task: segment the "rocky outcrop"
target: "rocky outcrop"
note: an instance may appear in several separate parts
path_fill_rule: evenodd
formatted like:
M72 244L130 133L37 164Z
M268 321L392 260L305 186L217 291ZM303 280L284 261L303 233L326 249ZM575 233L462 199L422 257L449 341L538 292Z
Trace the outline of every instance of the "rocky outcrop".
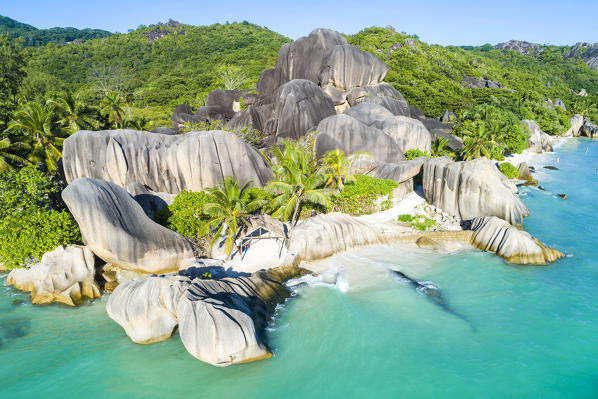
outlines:
M585 136L591 138L598 138L598 127L587 118L584 118L584 120L579 132L581 136Z
M517 229L507 222L497 217L480 217L472 219L471 230L474 232L472 240L473 245L482 250L495 253L511 263L520 264L538 264L542 265L563 258L564 254L557 250L546 246L526 232L522 230Z
M381 233L376 227L353 217L342 213L329 213L308 218L295 227L290 232L287 247L292 252L296 254L296 260L317 260L354 247L372 244L379 242Z
M411 160L392 163L387 163L376 161L370 158L358 159L351 165L361 174L366 174L373 177L381 179L390 179L400 183L406 182L419 174L425 161L423 157Z
M517 167L518 175L518 179L527 181L528 182L524 185L537 185L538 183L536 179L534 179L532 175L529 167L527 163L525 162L520 162Z
M526 126L529 131L530 135L528 141L528 146L530 151L538 153L541 153L545 151L552 151L552 140L550 136L546 133L541 130L535 121L531 120L523 120L522 123Z
M492 81L488 79L482 78L479 79L474 77L464 77L462 83L461 83L463 87L476 89L479 88L486 88L503 89L506 87L501 84L497 82Z
M361 103L369 103L376 104L385 108L390 111L392 115L410 116L410 110L409 105L403 96L391 85L385 82L380 83L372 86L357 87L348 92L346 96L348 104L353 107Z
M456 116L454 113L449 111L450 110L445 110L445 113L439 118L440 122L445 123L456 122L457 117Z
M565 56L566 59L571 58L579 58L585 61L591 69L598 70L598 43L582 43L580 42L572 46Z
M322 156L327 152L336 149L340 149L346 154L350 154L358 152L366 152L371 154L374 159L383 162L397 162L405 159L403 154L399 146L392 138L376 128L369 126L346 114L341 114L328 117L320 122L316 129L318 133L315 142L315 150L318 156Z
M178 133L178 131L172 128L166 127L157 127L151 130L152 133L155 133L167 135L177 135Z
M194 267L175 274L148 277L123 283L116 288L107 303L107 311L110 317L123 327L128 336L135 342L144 344L162 341L169 338L177 324L182 342L192 356L216 366L225 366L267 358L272 356L266 341L265 328L277 305L290 297L290 291L282 284L289 279L306 273L300 268L286 267L239 276L229 276L220 269ZM206 279L201 276L209 271L214 277Z
M194 249L188 240L174 232L155 223L145 214L141 206L122 188L110 182L82 177L70 183L62 193L62 197L80 227L84 243L90 248L93 253L106 262L131 270L148 273L158 273L175 271L186 265L186 261L194 257Z
M94 299L101 296L101 290L95 279L95 258L91 250L85 246L74 245L66 247L61 246L43 255L40 263L35 264L29 268L14 269L9 274L6 281L6 285L11 285L20 290L30 292L32 303L37 304L46 304L58 302L71 306L77 305L88 299Z
M126 190L141 207L148 217L153 218L157 211L173 203L176 196L177 195L164 193L156 192L141 184L137 183L131 183L126 186Z
M289 82L280 87L275 93L272 119L268 124L266 135L276 135L277 138L283 138L298 139L305 135L308 131L313 130L324 118L336 114L332 100L314 83L303 79L297 79Z
M454 151L458 151L462 150L464 146L463 143L463 139L459 137L438 129L434 129L429 131L432 136L432 140L433 142L439 138L443 138L447 140L447 147Z
M205 188L214 186L228 176L235 177L241 185L251 181L257 186L262 186L271 178L271 170L259 152L230 132L220 131L193 132L182 135L168 136L131 130L109 130L105 131L79 131L65 140L63 150L63 162L66 179L69 183L76 179L85 177L105 180L124 187L131 183L140 183L154 191L175 194L184 191L200 191Z
M322 64L318 78L319 84L324 88L328 86L332 86L341 90L348 91L356 87L370 86L381 82L385 77L389 68L382 60L371 53L363 51L352 45L346 44L335 46L327 55Z
M530 55L534 54L539 51L541 51L541 48L539 44L516 40L512 40L505 43L500 43L494 46L495 49L500 49L513 50L518 52L524 55Z
M555 98L554 102L553 100L553 105L554 107L558 107L564 110L566 110L566 107L562 100L559 98Z
M447 158L426 159L423 168L423 189L426 200L431 204L441 209L452 216L456 216L463 220L468 220L480 216L497 216L514 225L520 226L523 218L529 215L529 210L516 194L516 186L500 173L492 161L482 158L469 161L454 162Z
M430 153L431 149L432 136L420 120L404 116L396 116L384 120L382 127L382 131L391 137L399 146L403 153L411 149L418 149L425 152Z
M584 122L584 118L582 115L576 114L575 113L570 120L571 127L565 134L565 136L570 136L577 137L580 135L580 131L582 126Z
M360 102L346 110L343 114L350 116L367 125L382 129L385 120L394 116L395 115L384 106L368 102Z

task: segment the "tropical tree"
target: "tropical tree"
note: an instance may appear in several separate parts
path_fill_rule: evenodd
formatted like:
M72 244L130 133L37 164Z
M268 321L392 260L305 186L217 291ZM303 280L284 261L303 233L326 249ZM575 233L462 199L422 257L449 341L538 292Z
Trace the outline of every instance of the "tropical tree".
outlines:
M61 150L64 138L60 136L65 133L58 125L54 119L55 115L47 106L34 102L29 102L14 113L6 131L20 133L32 143L32 151L29 156L29 161L36 163L42 162L51 175L56 170L58 161L61 157Z
M349 155L351 156L346 156L343 151L337 149L327 152L322 159L322 170L326 178L325 186L337 189L342 190L345 183L355 183L355 178L353 173L355 169L352 165L358 158L367 156L367 154L362 152Z
M25 67L27 63L25 52L22 47L22 41L15 41L7 34L0 34L0 58L3 62L0 62L0 98L5 98L18 93L22 80L26 77Z
M439 137L432 143L431 148L431 153L432 157L448 156L455 159L455 154L448 145L450 141L444 137Z
M497 142L493 140L486 130L486 125L481 121L477 121L470 123L465 123L462 131L465 135L464 142L464 147L461 153L462 159L469 160L483 157L492 158L492 154L498 146Z
M55 107L55 111L58 116L58 124L70 128L73 133L84 128L97 128L98 122L93 117L93 113L90 107L81 99L79 95L74 94L70 91L63 91L54 98L47 100L47 104L51 104Z
M13 153L14 150L30 149L30 146L28 144L20 142L12 143L9 138L5 138L0 141L0 172L4 172L9 171L14 169L13 163L23 165L30 165L31 163L27 160Z
M214 233L210 245L212 245L223 235L225 235L225 250L228 257L230 257L234 243L240 232L244 226L249 226L248 218L251 214L259 209L264 205L265 201L261 200L252 200L248 192L252 185L251 181L241 187L237 181L231 177L226 177L220 184L207 190L211 196L211 201L204 206L203 211L209 218L207 225Z
M100 108L103 113L108 116L109 121L114 123L115 127L120 128L123 120L124 111L123 107L125 104L125 100L119 95L113 91L108 91L100 102Z
M272 150L274 162L267 158L271 165L276 178L267 185L265 189L275 196L270 205L274 210L273 216L295 224L298 219L301 209L304 204L320 205L326 207L330 206L330 196L334 190L324 188L326 177L319 167L312 153L304 148L298 143L283 141L284 151L275 146Z

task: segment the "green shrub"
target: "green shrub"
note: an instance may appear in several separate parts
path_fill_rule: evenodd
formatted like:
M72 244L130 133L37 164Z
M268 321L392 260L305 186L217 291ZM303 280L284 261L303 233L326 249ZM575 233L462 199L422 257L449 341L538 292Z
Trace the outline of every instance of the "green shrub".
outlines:
M16 171L8 172L0 175L0 261L5 267L10 269L23 266L27 263L40 260L43 254L54 249L60 245L76 244L81 242L81 234L71 215L65 211L58 211L51 209L50 194L56 191L50 180L40 171L34 167L26 167Z
M207 236L207 222L209 218L203 211L204 206L211 201L211 196L205 192L190 192L186 191L181 193L176 196L173 204L160 210L155 214L154 219L156 222L180 234L189 238L195 242L203 237Z
M402 214L398 216L398 221L404 223L408 223L412 222L415 218L415 217L409 214Z
M343 190L332 196L331 201L332 203L331 210L345 213L353 215L362 215L388 209L392 206L392 194L394 189L398 187L398 183L392 180L386 179L379 179L364 175L355 175L355 183L346 184ZM375 203L382 198L382 202L379 206Z
M410 149L405 152L405 157L408 161L409 160L415 159L419 157L428 157L429 159L430 155L426 152L422 151L419 149Z
M404 224L406 224L410 227L419 231L427 231L437 226L437 222L433 219L427 217L423 215L418 215L402 214L398 216L398 221Z
M515 166L508 162L504 162L499 165L499 169L501 173L510 179L518 178L519 176L518 170Z

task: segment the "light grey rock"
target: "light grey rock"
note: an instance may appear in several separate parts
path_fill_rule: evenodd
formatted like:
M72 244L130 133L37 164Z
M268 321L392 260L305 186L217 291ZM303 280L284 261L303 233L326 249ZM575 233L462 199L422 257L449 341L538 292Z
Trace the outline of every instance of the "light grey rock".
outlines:
M289 250L295 253L297 260L317 260L354 247L378 243L382 232L374 226L361 220L342 213L327 213L308 218L295 227L291 229L287 245Z
M87 299L93 299L101 296L101 290L95 279L95 258L91 250L85 246L74 245L66 247L61 246L43 255L40 263L35 264L29 268L21 268L12 270L7 277L6 284L13 286L17 289L30 292L32 303L37 304L46 304L54 302L60 302L67 305L75 306Z
M582 115L576 114L572 116L570 120L571 128L566 132L564 136L568 137L573 136L573 137L577 137L580 135L580 131L584 121L584 117Z
M497 217L477 217L472 220L471 229L474 232L472 240L473 245L485 251L493 252L502 257L510 263L523 264L538 264L542 265L556 260L565 256L561 252L555 249L547 247L528 233L522 230L517 229L507 222Z
M156 212L173 203L176 195L172 194L156 192L141 184L135 182L126 186L126 190L141 207L148 217L153 218Z
M450 110L445 110L445 113L440 118L440 122L446 123L451 122L455 122L457 118L455 114L454 113L449 111Z
M62 198L78 223L85 243L95 255L107 262L129 270L148 273L157 273L175 271L185 266L187 261L194 256L194 249L188 240L174 232L153 222L144 212L140 205L122 188L107 181L85 178L81 178L70 183L62 193Z
M365 152L370 153L375 160L392 163L404 160L405 158L399 146L392 138L376 128L369 126L346 114L339 114L327 118L321 121L317 127L317 134L315 142L315 150L317 155L321 156L330 151L336 149L340 149L346 154L352 154L358 152Z
M341 105L345 104L347 101L347 92L341 89L336 88L333 86L327 86L323 88L324 92L331 98L335 106L335 107Z
M598 126L591 122L588 118L584 118L583 124L582 125L580 129L580 134L581 136L585 136L591 138L598 138Z
M529 210L516 194L517 189L515 185L499 172L494 163L486 158L482 158L469 161L454 162L446 157L429 159L425 161L423 168L423 189L426 200L431 204L441 209L452 216L456 216L463 220L468 220L480 216L497 216L514 225L521 226L523 218L529 215Z
M271 102L274 94L279 87L289 81L289 79L283 70L279 68L270 68L272 69L265 70L260 76L257 83L257 90L259 94L263 97L265 102Z
M386 119L382 125L382 131L393 139L399 146L403 153L411 149L418 149L425 152L430 153L431 150L432 136L420 120L404 116L394 116L394 117Z
M566 107L562 100L559 98L555 98L554 102L553 100L553 105L556 107L558 107L564 110L566 110Z
M384 80L389 68L382 60L371 53L363 51L354 46L347 44L335 46L328 54L321 65L318 81L322 87L332 86L343 91L348 91L355 87L370 86L374 85Z
M352 117L369 126L373 126L381 130L385 120L394 116L394 114L386 108L384 106L368 102L360 102L346 110L344 114Z
M351 90L347 95L347 100L351 106L355 106L360 103L365 102L380 105L389 110L394 115L411 116L410 108L409 105L403 96L391 85L385 82L382 82L373 86L357 87Z
M587 91L585 90L587 89L581 89L577 94L578 96L587 97L588 95Z
M528 140L528 146L529 150L533 152L540 153L546 151L552 151L552 140L550 136L546 133L541 130L535 121L531 120L523 120L522 123L526 126L530 133L530 136Z
M332 100L315 83L302 79L295 79L281 86L276 92L275 97L272 115L272 123L268 123L266 131L266 135L275 135L280 139L299 139L307 133L315 128L321 120L336 113Z
M390 179L400 183L410 180L421 172L425 159L426 158L421 157L412 160L393 163L387 163L376 161L372 159L357 159L352 165L360 174L364 174L381 179Z
M179 134L177 130L167 127L157 127L153 129L150 131L153 133L155 133L167 135L175 135Z
M133 342L141 344L148 344L162 341L167 339L171 336L174 329L178 324L178 319L176 310L178 302L191 282L187 277L175 275L160 276L150 276L139 279L127 281L118 285L109 297L106 307L108 315L122 327Z
M518 52L524 55L529 55L534 53L537 51L541 51L541 48L539 44L516 40L512 40L505 43L500 43L494 46L495 49L502 49L513 50Z
M245 109L238 112L235 115L230 121L226 123L226 127L234 131L240 131L245 127L257 130L261 132L265 129L268 120L271 117L273 106L272 104L264 104L266 105L254 106L249 106Z
M501 84L487 79L481 78L480 79L473 77L464 77L462 83L462 87L473 88L490 88L503 89L506 87Z
M314 83L318 83L323 62L331 51L338 45L347 45L346 39L339 33L335 31L327 29L316 29L310 33L307 37L302 37L291 43L285 44L279 51L276 69L279 69L287 80L300 79L310 80ZM263 94L258 88L259 93Z
M526 162L522 162L518 164L517 168L519 176L518 177L523 180L532 181L534 180L528 165Z
M69 183L78 178L87 177L109 181L123 187L134 182L147 186L154 191L175 194L185 191L200 191L205 188L214 186L228 176L235 177L241 185L251 181L257 186L263 186L271 177L271 170L259 152L230 132L220 131L193 132L182 135L168 136L131 130L110 130L106 131L79 131L65 140L63 150L63 162L66 179Z

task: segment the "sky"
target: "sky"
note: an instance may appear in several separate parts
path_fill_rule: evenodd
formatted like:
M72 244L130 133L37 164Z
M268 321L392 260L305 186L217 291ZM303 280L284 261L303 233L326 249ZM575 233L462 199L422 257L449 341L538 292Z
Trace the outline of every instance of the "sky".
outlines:
M249 0L206 1L158 0L19 0L0 0L0 14L40 28L60 27L95 28L116 32L124 32L143 24L148 25L160 21L165 22L170 18L190 25L205 25L245 20L270 29L293 39L306 35L315 28L330 28L346 34L355 33L367 27L392 25L397 31L417 35L426 43L448 45L479 45L487 43L495 44L513 39L524 40L537 43L562 45L580 42L598 42L598 0L499 0L493 1L397 0L393 1L373 0L315 0L275 1Z

